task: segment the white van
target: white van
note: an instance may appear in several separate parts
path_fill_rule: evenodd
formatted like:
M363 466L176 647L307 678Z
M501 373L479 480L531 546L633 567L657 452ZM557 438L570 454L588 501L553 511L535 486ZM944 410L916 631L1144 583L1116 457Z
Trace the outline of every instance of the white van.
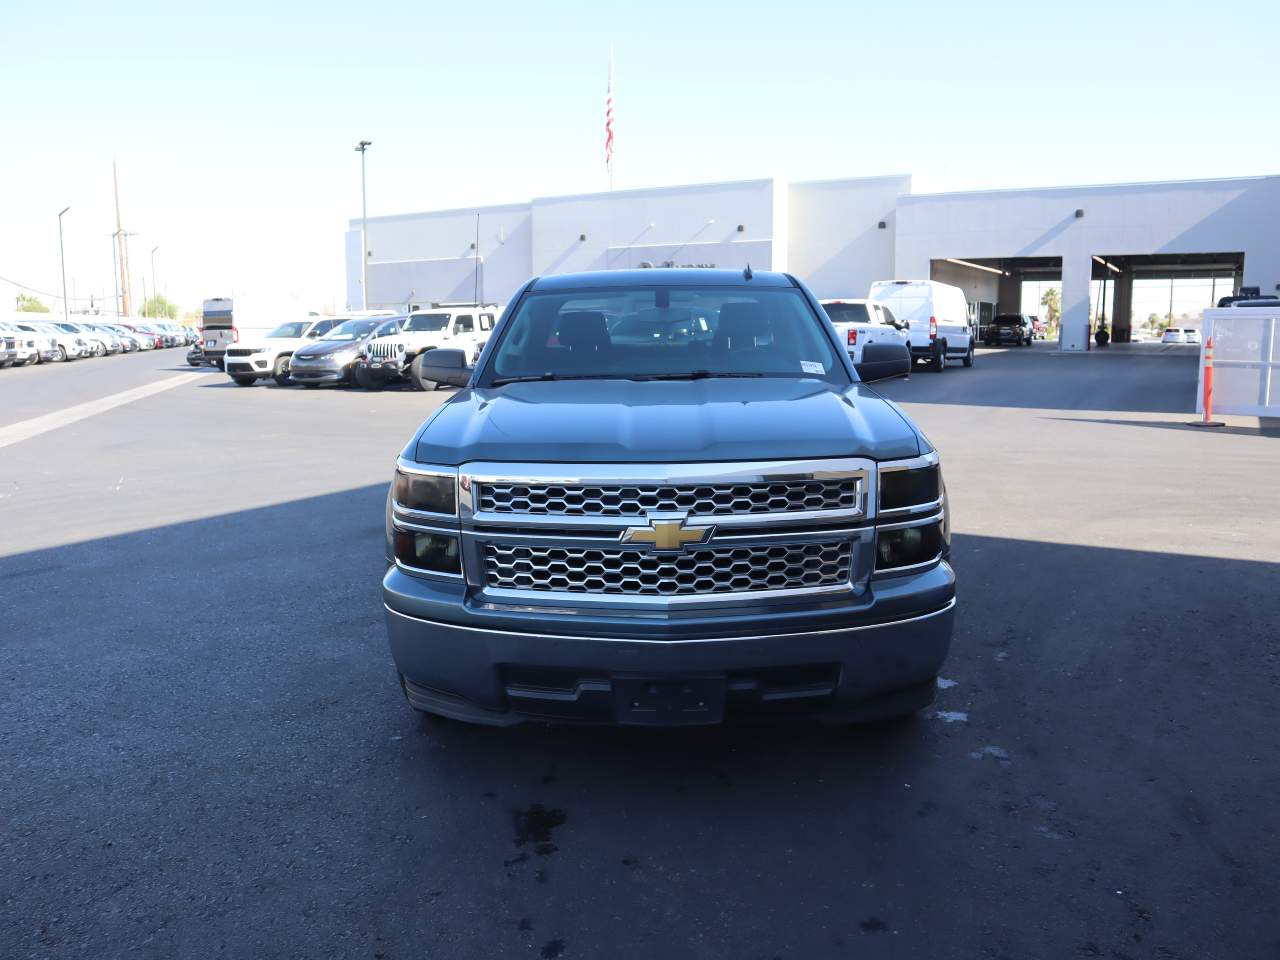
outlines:
M958 287L932 280L894 280L873 282L867 298L887 305L899 320L907 323L912 359L928 361L931 369L940 373L945 367L946 360L962 360L964 367L972 367L974 358L974 338L968 315L968 305L963 291Z

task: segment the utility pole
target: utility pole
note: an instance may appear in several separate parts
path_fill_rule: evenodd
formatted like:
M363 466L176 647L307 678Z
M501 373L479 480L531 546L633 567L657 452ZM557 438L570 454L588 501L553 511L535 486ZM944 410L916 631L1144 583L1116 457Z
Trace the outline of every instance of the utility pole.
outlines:
M155 252L159 249L158 245L151 249L150 254L152 282L151 293L152 298L156 298L158 294L158 288L156 284L155 261Z
M119 230L111 235L113 243L113 268L112 272L115 285L115 298L113 302L113 311L118 319L121 315L119 274L117 270L118 262L118 244Z
M372 141L361 140L354 149L361 154L362 223L361 230L361 292L362 310L368 310L367 279L367 264L369 254L367 236L367 208L365 154Z
M113 181L115 205L117 222L117 233L119 237L119 263L120 287L123 295L122 300L122 314L127 317L130 313L130 287L128 265L127 238L131 235L125 232L122 226L121 219L118 184L118 175L116 163L113 158Z
M69 206L58 212L58 223L60 256L62 287L62 293L64 308L64 322L69 322L69 307L67 297L67 291L62 223L62 216L70 210Z

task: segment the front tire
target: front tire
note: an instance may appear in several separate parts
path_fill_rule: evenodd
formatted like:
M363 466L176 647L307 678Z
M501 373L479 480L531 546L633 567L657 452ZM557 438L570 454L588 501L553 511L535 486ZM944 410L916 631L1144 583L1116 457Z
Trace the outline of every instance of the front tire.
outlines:
M970 368L974 365L975 347L971 338L968 349L962 361L964 367Z
M60 345L57 347L58 351L57 362L68 362L69 356L64 346Z
M934 354L930 362L930 368L932 372L940 373L944 371L946 366L946 345L945 341L935 341Z
M293 384L290 372L290 364L289 357L279 357L275 362L272 375L273 379L277 386L282 387L287 387Z

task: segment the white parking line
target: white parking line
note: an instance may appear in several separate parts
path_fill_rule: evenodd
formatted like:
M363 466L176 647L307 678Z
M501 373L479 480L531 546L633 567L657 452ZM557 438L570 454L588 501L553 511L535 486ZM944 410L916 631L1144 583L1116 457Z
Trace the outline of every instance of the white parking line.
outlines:
M105 397L76 405L0 428L0 449L115 408L171 389L194 380L191 374L184 373Z

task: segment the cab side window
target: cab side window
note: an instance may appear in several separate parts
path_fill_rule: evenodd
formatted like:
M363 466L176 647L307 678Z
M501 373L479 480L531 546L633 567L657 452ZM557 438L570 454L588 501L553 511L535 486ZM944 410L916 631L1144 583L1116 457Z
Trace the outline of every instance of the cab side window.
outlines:
M882 322L891 326L896 326L896 319L890 309L884 306L879 306L882 316Z
M474 332L474 319L473 315L462 315L456 317L454 321L454 334L470 333Z
M308 338L318 338L328 332L334 326L335 320L326 320L318 322L315 327L307 334Z
M488 331L493 328L494 320L494 315L491 313L482 313L480 316L480 329L483 331Z

